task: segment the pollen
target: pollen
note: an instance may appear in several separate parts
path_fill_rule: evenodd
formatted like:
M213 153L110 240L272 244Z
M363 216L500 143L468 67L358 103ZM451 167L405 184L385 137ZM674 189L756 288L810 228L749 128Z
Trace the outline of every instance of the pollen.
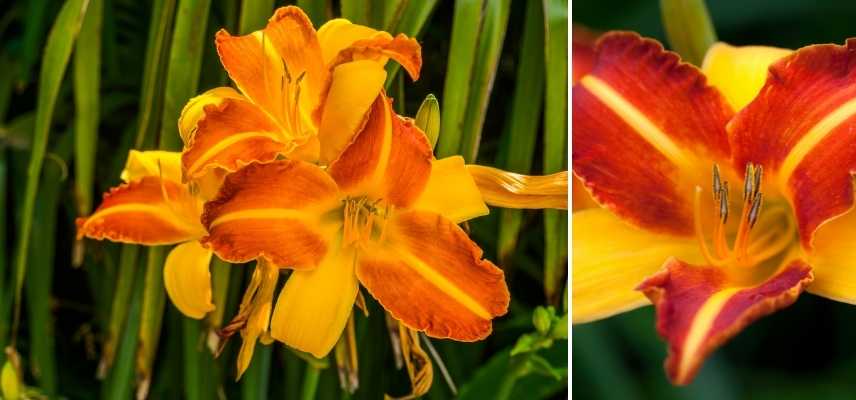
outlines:
M343 201L344 205L343 242L344 245L355 245L359 246L371 241L378 241L383 240L385 232L387 217L391 211L390 206L385 203L382 199L375 200L371 200L365 197L360 197L356 198L347 198Z
M774 232L767 232L753 243L750 239L753 229L758 221L764 200L764 194L761 190L763 179L763 166L748 163L746 167L743 181L742 200L742 208L732 246L728 244L728 225L731 202L729 183L722 179L722 173L717 165L713 165L713 174L712 191L717 221L713 231L712 250L709 246L702 226L701 187L696 186L694 201L694 221L696 234L702 253L710 265L754 265L780 253L789 243L789 235L778 235ZM785 233L794 228L790 227Z

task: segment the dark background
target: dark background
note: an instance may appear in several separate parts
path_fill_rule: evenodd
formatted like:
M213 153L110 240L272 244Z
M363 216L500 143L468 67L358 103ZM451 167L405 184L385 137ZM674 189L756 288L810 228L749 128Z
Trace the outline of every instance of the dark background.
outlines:
M579 399L856 399L856 307L804 293L793 306L755 322L710 357L692 384L686 387L674 387L668 382L662 365L666 355L666 345L655 332L653 307L647 307L594 323L572 326L572 395ZM735 45L767 45L792 48L819 43L843 43L849 37L856 36L856 1L745 0L715 0L707 2L719 40ZM659 2L652 0L600 0L572 2L572 22L598 31L631 30L664 42L665 36L660 17Z

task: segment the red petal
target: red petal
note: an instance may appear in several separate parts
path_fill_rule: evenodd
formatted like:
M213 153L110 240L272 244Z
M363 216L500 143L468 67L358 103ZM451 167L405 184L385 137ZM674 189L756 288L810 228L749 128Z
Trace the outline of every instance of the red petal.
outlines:
M705 359L709 354L754 321L792 304L807 284L814 280L810 266L799 260L791 261L766 280L749 286L735 284L723 269L716 267L690 265L673 258L666 262L664 270L648 278L638 287L655 305L657 313L657 331L669 343L669 355L665 364L666 371L671 381L679 386L690 383Z
M708 185L710 169L715 160L728 160L730 150L724 126L733 113L723 96L707 83L703 75L696 67L681 62L677 54L664 51L660 44L632 33L614 32L605 35L598 41L594 68L573 87L573 169L598 202L634 224L659 232L678 234L690 234L692 230L691 198L694 185Z
M762 165L773 179L767 179L777 186L774 190L787 195L798 219L801 240L804 247L809 248L815 231L822 223L849 210L854 202L851 171L856 170L856 148L852 144L856 139L856 39L849 39L845 46L833 45L816 45L803 48L772 65L766 82L759 95L737 115L728 127L732 140L736 168L742 169L749 162Z

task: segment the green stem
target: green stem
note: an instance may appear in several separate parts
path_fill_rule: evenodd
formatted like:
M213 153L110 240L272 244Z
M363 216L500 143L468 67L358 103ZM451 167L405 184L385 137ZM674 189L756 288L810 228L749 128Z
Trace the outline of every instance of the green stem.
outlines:
M307 367L304 376L303 382L301 399L306 400L311 400L315 398L315 394L317 390L318 385L320 376L320 369L317 368L307 363Z
M528 366L528 356L523 356L515 361L512 357L512 365L506 373L504 377L499 384L499 388L496 395L495 400L502 400L509 399L512 393L514 387L518 379L526 374Z

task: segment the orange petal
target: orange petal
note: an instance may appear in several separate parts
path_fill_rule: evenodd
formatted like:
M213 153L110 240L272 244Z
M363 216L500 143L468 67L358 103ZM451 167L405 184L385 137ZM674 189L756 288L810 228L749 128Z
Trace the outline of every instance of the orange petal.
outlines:
M243 36L232 36L226 30L222 29L215 34L215 43L221 62L231 78L243 94L253 102L264 109L277 120L281 121L285 120L283 112L285 108L283 102L285 98L282 93L282 82L285 76L283 61L271 42L271 39L259 31Z
M343 192L353 196L366 195L375 198L380 198L398 207L406 207L413 203L423 191L429 179L433 157L430 145L424 135L410 120L401 118L391 112L391 103L383 96L378 96L372 108L369 119L364 128L351 145L347 147L338 159L331 164L328 171Z
M773 192L786 194L798 219L800 236L803 247L810 248L814 232L821 224L851 209L854 201L851 171L856 170L856 148L852 144L856 139L856 39L849 39L845 46L833 45L816 45L803 48L771 65L767 80L759 95L737 115L728 127L733 141L735 166L741 168L750 162L762 165L768 182L774 183Z
M598 207L597 203L592 198L590 193L585 188L579 178L572 174L572 209L574 212L585 209Z
M207 105L218 105L225 99L229 98L244 99L244 96L231 87L217 87L192 98L188 102L184 107L179 118L179 132L184 144L187 145L191 142L192 138L195 134L197 127L197 123L205 116L204 109Z
M308 17L300 8L293 6L279 7L270 19L264 31L283 61L290 75L295 79L305 73L303 89L301 93L301 98L306 110L313 110L319 103L323 87L328 78L328 71L325 67L322 58L321 48L314 28Z
M330 226L322 221L324 214L341 205L339 195L334 181L321 169L307 162L290 160L281 160L265 164L253 163L226 177L217 198L205 204L202 222L210 234L201 241L223 259L232 262L246 262L262 256L275 265L298 269L315 268L327 252L328 238L337 227Z
M273 121L255 105L245 100L229 98L221 101L219 105L207 105L204 110L205 116L198 122L196 132L182 154L183 179L197 180L209 173L212 169L221 168L226 171L233 172L251 161L269 162L275 159L278 155L286 153L290 147Z
M377 60L384 64L388 57L398 62L408 73L413 81L418 80L422 64L421 53L421 47L417 41L403 34L399 34L394 37L388 34L381 34L369 39L358 40L345 49L341 50L331 64L331 68L352 61L368 59Z
M429 336L464 341L481 340L491 333L491 319L506 313L509 300L509 294L502 271L489 261L482 259L482 250L455 224L441 216L430 212L407 211L396 215L387 221L384 242L366 249L360 256L357 268L357 276L362 284L393 316L411 328L426 332Z
M679 386L690 383L706 357L753 321L792 304L805 287L814 279L809 266L798 259L787 263L765 280L749 285L735 285L720 267L696 266L690 265L673 258L666 262L664 270L648 278L638 288L656 305L658 333L669 343L669 355L664 366L671 381Z
M89 218L77 218L78 238L87 237L99 240L106 239L117 242L150 245L161 245L172 244L196 239L205 234L204 228L199 222L198 208L192 195L181 184L156 177L145 177L140 180L118 186L105 193L101 204Z
M573 87L573 146L572 150L573 170L598 202L631 223L657 232L687 235L692 233L692 200L693 186L700 183L707 187L712 163L729 159L730 149L724 126L733 113L723 96L714 88L706 84L705 78L695 66L681 62L677 54L665 51L659 43L628 32L606 33L597 43L594 68Z

